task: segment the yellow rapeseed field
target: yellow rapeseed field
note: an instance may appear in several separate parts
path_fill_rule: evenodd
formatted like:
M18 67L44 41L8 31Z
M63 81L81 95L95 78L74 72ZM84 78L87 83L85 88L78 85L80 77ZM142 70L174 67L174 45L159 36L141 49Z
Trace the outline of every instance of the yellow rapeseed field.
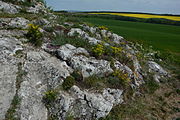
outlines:
M112 15L125 16L131 17L142 18L163 18L176 21L180 21L180 16L170 16L156 15L142 14L137 14L123 13L89 13L92 14L108 14Z

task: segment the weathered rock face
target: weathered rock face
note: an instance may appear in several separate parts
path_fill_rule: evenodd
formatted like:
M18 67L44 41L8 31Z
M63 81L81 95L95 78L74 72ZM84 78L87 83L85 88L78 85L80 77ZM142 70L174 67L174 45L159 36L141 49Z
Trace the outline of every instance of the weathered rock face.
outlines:
M60 95L58 99L56 101L54 105L53 109L51 109L51 113L54 115L58 116L58 118L64 120L69 114L75 117L75 118L79 118L81 120L86 120L97 119L103 117L105 117L110 111L113 107L115 105L119 104L123 102L122 97L122 92L124 91L117 89L113 89L107 88L102 91L102 95L101 93L96 93L89 91L85 91L79 90L81 89L76 86L73 86L70 90L68 94L66 93L60 93Z
M0 13L3 12L3 13L7 13L14 14L19 12L20 7L16 5L13 5L13 4L0 1Z
M17 29L15 28L22 29L26 29L28 26L29 20L26 19L21 17L16 17L18 18L0 18L0 27L1 29L6 28Z
M24 34L28 33L27 32L22 30L18 30L14 29L15 30L0 30L0 37L2 38L3 37L7 37L12 38L10 37L17 38L24 37Z
M22 46L20 46L21 42L17 39L11 36L12 35L5 34L3 34L7 32L2 30L0 32L0 119L5 119L5 115L10 106L16 92L17 88L16 89L17 80L18 68L19 59L18 59L12 55L14 54L16 50L21 49L22 51Z
M18 45L21 44L21 43L22 42L18 41L19 40L13 37L2 37L4 38L0 38L0 50L3 50L7 52L8 53L13 54L11 55L16 54L14 53L18 50L22 50L23 49L22 46Z
M11 103L16 92L16 75L18 71L17 66L15 60L16 62L16 60L10 57L8 58L13 61L15 62L13 63L9 62L11 61L7 61L3 60L6 58L1 59L1 57L6 57L2 55L2 51L1 53L0 58L0 119L3 120L5 117L5 115L10 106Z
M93 57L87 58L89 57L85 57L89 55L89 54L85 49L81 48L77 48L71 45L67 44L65 45L60 47L57 51L59 56L64 60L69 60L67 61L73 69L76 69L81 71L84 77L88 77L95 74L97 75L104 76L102 75L107 74L113 72L113 71L110 66L110 62L109 62L105 60L97 60Z
M54 88L55 88L62 84L64 78L65 78L71 74L72 70L65 62L61 61L56 58L52 57L47 53L46 53L42 51L35 52L28 52L27 55L27 59L24 63L24 68L23 66L24 72L25 70L27 74L24 78L20 88L19 95L22 100L21 101L19 112L21 120L27 119L30 120L46 120L47 118L47 110L43 103L42 102L42 98L47 89Z

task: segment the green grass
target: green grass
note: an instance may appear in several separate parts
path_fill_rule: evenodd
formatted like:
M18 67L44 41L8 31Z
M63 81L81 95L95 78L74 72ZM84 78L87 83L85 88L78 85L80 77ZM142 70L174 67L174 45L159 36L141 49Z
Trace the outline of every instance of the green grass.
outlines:
M57 35L59 36L55 36L57 37L53 39L52 42L53 45L61 45L70 44L75 46L76 47L82 47L87 49L87 51L90 47L90 46L89 42L80 38L76 37L70 37L63 35Z
M122 36L126 39L130 41L140 42L146 45L151 45L157 50L164 51L168 51L173 52L174 55L178 56L179 59L180 57L180 27L178 26L164 25L147 23L137 22L124 21L107 19L100 18L96 18L92 17L93 18L80 18L84 21L87 22L100 26L106 26L115 33Z

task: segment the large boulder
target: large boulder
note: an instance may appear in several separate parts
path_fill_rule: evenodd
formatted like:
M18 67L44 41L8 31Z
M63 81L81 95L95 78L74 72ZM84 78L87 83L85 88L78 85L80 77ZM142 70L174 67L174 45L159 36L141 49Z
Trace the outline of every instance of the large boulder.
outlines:
M149 71L150 73L154 73L154 77L153 75L155 81L160 82L161 78L166 77L168 77L169 76L167 71L164 70L160 65L153 61L148 61Z
M58 56L64 60L66 60L70 65L73 69L76 69L81 71L83 75L83 77L88 77L95 74L96 75L104 76L102 75L107 74L113 72L113 71L110 66L110 62L109 62L105 60L98 60L93 57L87 57L89 54L85 49L81 48L77 48L69 44L67 44L62 46L56 51L58 52Z
M69 114L73 116L74 118L78 118L80 120L89 120L96 119L107 116L113 107L114 106L123 102L122 95L123 91L118 89L114 89L106 88L101 92L103 93L98 93L91 91L82 90L78 87L77 86L73 86L70 90L68 94L66 93L61 92L59 97L58 98L55 102L54 107L53 106L50 110L50 113L53 115L58 116L58 118L64 120Z

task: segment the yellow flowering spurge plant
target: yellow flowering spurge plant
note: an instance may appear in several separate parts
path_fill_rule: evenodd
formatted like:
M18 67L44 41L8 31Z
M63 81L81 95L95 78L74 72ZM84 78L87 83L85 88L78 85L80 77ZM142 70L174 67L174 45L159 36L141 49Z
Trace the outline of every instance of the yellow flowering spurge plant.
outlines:
M129 79L128 74L126 74L119 70L115 70L112 75L113 75L113 76L118 78L120 83L124 85L128 85L130 82L130 77Z
M108 30L108 28L104 26L99 26L98 28L101 30Z
M99 44L95 45L92 49L93 54L97 57L99 57L103 55L105 53L104 46L103 44Z
M28 37L29 42L30 42L36 46L41 46L42 44L42 35L43 35L40 31L40 30L39 26L33 24L29 24L28 31L26 35L27 39Z
M114 55L121 53L123 49L120 47L115 47L111 46L111 47L113 54L116 54Z

